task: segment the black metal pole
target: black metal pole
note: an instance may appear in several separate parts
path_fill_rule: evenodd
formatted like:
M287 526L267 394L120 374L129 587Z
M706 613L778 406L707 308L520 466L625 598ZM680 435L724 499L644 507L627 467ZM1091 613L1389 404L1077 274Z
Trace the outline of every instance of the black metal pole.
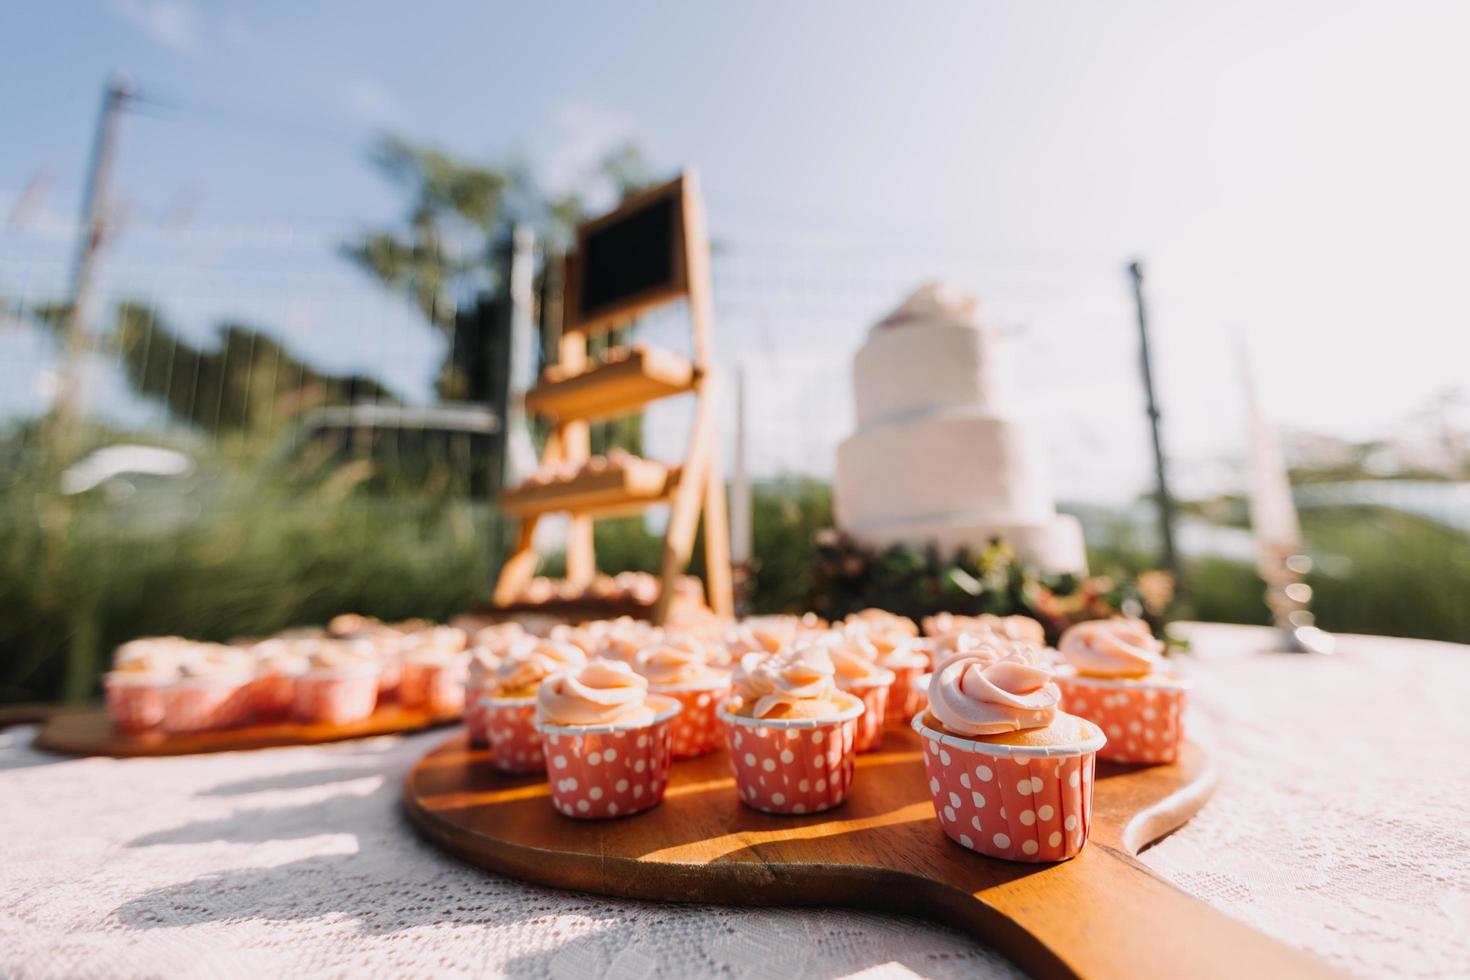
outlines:
M1145 298L1143 292L1143 270L1140 262L1134 261L1128 267L1133 287L1140 340L1140 360L1153 448L1162 561L1164 566L1174 577L1176 597L1185 594L1184 580L1175 541L1175 504L1168 485L1166 460L1161 431L1161 414L1156 396L1152 367Z

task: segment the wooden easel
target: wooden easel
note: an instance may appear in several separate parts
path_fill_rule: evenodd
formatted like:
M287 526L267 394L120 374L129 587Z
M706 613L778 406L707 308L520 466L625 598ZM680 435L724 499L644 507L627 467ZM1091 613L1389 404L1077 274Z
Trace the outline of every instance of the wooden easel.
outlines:
M694 172L688 170L672 182L631 196L613 212L578 227L576 252L568 257L563 306L565 322L558 353L561 378L538 385L526 394L526 410L548 417L553 427L543 453L542 464L584 463L590 458L590 422L628 414L657 399L691 392L695 400L694 420L682 465L670 470L639 460L622 471L582 474L571 479L503 491L499 499L502 509L521 520L518 538L497 582L493 599L497 606L514 605L534 574L540 558L534 549L534 534L542 516L563 511L571 516L566 551L566 579L574 586L587 587L595 578L594 519L636 513L660 504L672 506L662 548L659 595L650 617L655 624L666 622L675 596L675 583L691 558L697 524L703 512L707 597L710 608L720 616L734 615L725 491L718 464L712 397L712 304L709 253L703 209ZM665 213L669 216L668 264L657 280L584 307L584 277L601 274L586 265L602 261L597 251L617 248L606 235L599 247L599 233L615 234L632 220ZM639 313L683 297L689 299L693 360L660 350L634 350L621 360L588 368L587 339L592 334L625 324Z

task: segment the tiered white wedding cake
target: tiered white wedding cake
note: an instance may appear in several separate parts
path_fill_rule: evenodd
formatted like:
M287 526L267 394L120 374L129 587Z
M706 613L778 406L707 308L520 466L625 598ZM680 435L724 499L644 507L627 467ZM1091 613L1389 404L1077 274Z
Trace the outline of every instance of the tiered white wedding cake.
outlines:
M1074 518L1057 514L1040 465L1019 422L1004 412L994 333L978 323L976 298L935 282L921 287L871 330L853 365L858 430L838 447L835 505L838 525L861 542L875 547L936 545L946 555L964 546L978 552L997 537L1007 542L1023 561L1050 572L1086 570L1081 527Z

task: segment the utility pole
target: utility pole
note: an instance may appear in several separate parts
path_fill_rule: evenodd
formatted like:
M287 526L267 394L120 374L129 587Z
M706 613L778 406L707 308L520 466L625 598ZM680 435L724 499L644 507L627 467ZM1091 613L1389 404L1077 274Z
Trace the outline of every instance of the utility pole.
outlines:
M70 279L65 328L65 355L58 393L51 420L51 435L47 449L50 464L58 471L70 463L75 447L75 428L81 412L80 376L83 356L87 347L87 329L90 318L96 259L107 238L111 204L110 189L115 152L123 107L134 91L131 82L125 75L113 74L104 90L90 161L81 217L81 225Z
M1174 538L1175 518L1174 500L1169 490L1161 428L1161 415L1156 396L1152 367L1146 307L1143 291L1143 270L1140 262L1134 261L1127 267L1132 281L1140 339L1140 359L1153 447L1162 559L1165 567L1173 576L1176 596L1185 595L1185 585Z
M72 269L64 323L65 354L57 399L42 429L44 493L41 561L37 572L44 601L65 607L70 633L62 693L68 704L84 701L94 693L100 663L101 623L94 596L78 597L70 593L64 546L70 529L71 509L68 498L59 491L60 477L76 452L76 429L81 407L80 377L83 357L88 345L88 329L96 259L107 238L112 170L122 110L132 91L131 83L122 75L113 75L104 90L89 167L76 252Z

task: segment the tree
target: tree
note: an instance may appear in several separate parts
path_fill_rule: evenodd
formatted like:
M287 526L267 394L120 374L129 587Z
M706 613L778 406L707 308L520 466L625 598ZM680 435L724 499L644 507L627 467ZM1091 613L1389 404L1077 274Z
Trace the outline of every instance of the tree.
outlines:
M356 375L334 375L320 372L291 354L279 341L259 331L237 323L223 323L218 329L218 345L213 349L197 348L181 338L161 321L154 309L141 303L120 303L113 337L130 384L138 394L164 404L172 417L213 434L271 434L298 413L315 405L367 401L398 402L393 393L374 379Z
M452 339L456 309L478 289L496 289L491 250L504 221L503 202L516 176L509 171L458 162L439 149L415 145L391 135L382 141L371 159L379 171L391 181L405 188L410 201L403 229L368 232L343 246L343 254L390 288L407 294L432 325Z
M504 324L486 313L493 305L484 301L504 290L497 253L517 223L529 224L552 253L567 249L573 228L588 213L588 196L602 190L613 202L651 183L651 169L638 146L628 141L609 148L578 181L578 188L564 193L547 192L524 166L463 162L439 148L415 144L399 136L387 136L372 155L372 164L389 180L405 189L408 205L403 222L392 228L365 232L341 247L344 257L390 289L408 297L445 341L448 349L435 386L441 398L490 402L483 365L489 345L504 341L484 334ZM640 454L642 447L642 417L635 415L592 427L594 453L618 446ZM632 327L598 337L590 350L594 356L606 347L627 344Z

